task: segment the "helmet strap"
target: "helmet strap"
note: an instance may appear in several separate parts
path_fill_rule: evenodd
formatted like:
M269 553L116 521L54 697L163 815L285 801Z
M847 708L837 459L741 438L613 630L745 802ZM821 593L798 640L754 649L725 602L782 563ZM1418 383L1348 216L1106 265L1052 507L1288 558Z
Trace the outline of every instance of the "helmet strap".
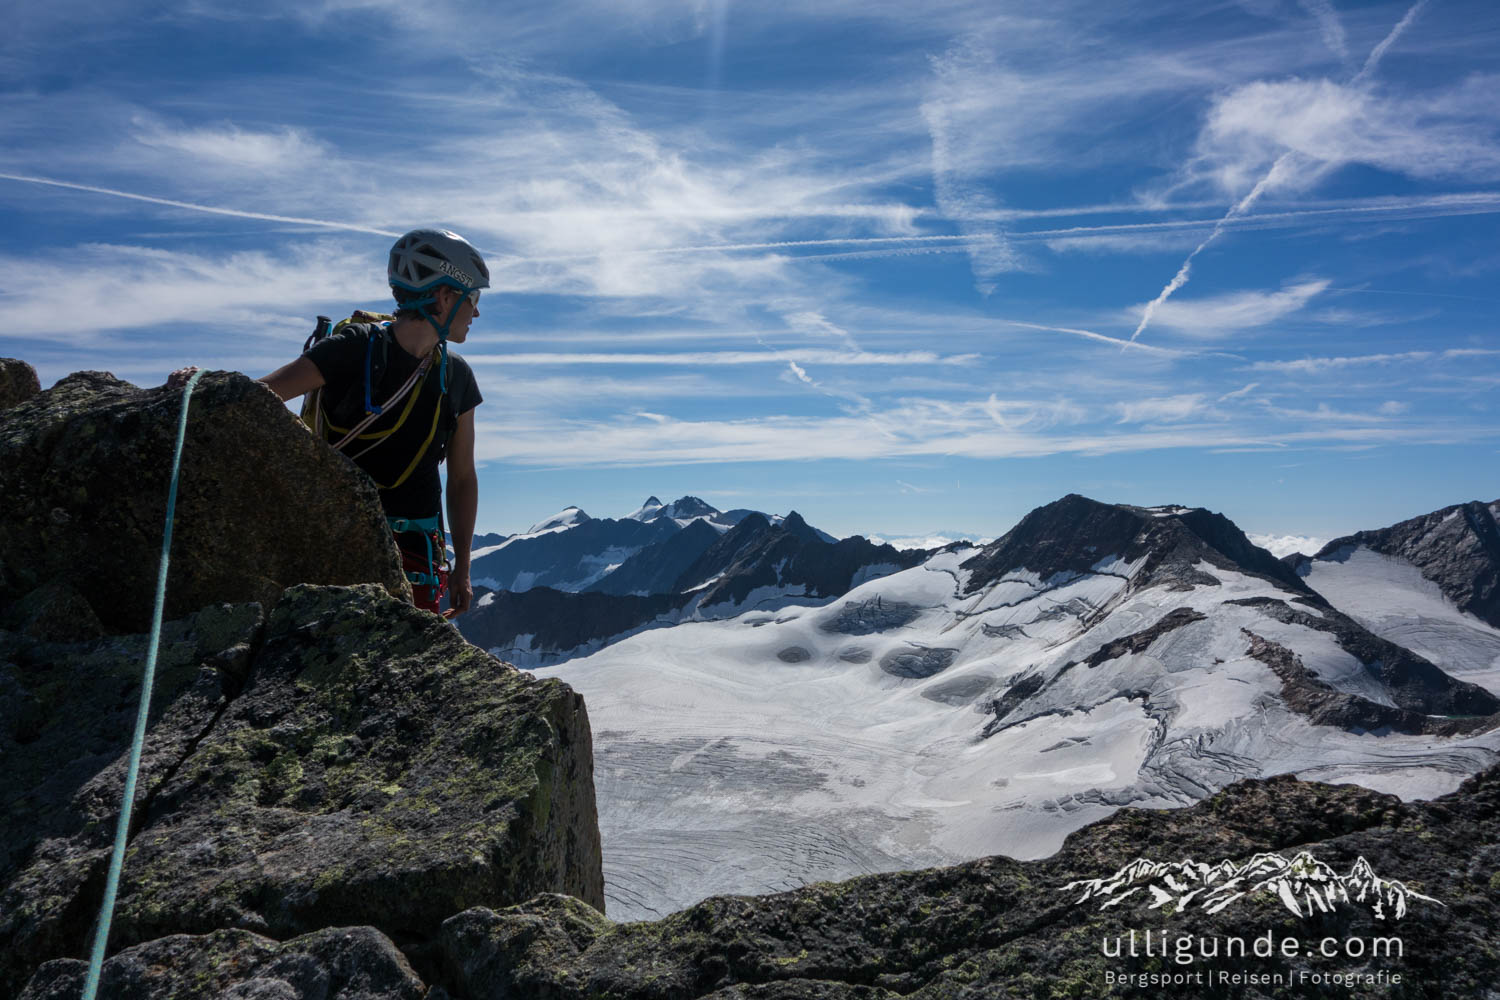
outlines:
M445 319L441 322L430 312L428 307L436 303L436 294L426 294L419 298L398 303L401 309L413 309L431 325L438 335L441 358L440 371L440 392L447 393L448 352L446 343L449 330L463 300L472 290L450 279L443 279L441 285L454 288L460 293L460 298L449 311Z
M444 321L440 324L434 316L427 310L427 306L435 302L435 297L422 300L417 304L420 313L437 332L441 357L440 372L440 392L446 393L447 389L446 377L448 369L448 351L446 342L449 330L459 308L463 301L463 296L468 294L468 289L461 287L459 300L451 307Z

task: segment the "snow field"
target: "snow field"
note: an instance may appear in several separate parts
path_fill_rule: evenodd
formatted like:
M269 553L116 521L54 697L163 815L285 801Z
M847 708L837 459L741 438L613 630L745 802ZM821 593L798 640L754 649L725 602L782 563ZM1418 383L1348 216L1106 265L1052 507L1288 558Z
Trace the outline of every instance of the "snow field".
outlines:
M1125 805L1184 806L1239 778L1291 772L1325 781L1352 781L1412 798L1439 795L1500 756L1500 734L1448 741L1422 736L1360 734L1311 725L1280 701L1281 680L1248 654L1243 628L1286 646L1329 684L1388 705L1390 697L1328 633L1278 622L1255 607L1223 602L1248 597L1291 598L1270 582L1200 564L1220 584L1183 591L1126 589L1138 566L1102 559L1100 573L1048 579L1017 574L976 595L961 597L964 554L943 554L923 566L872 581L823 606L749 610L736 619L691 622L641 633L544 671L584 693L595 733L596 782L610 913L616 920L655 916L713 894L772 892L807 881L950 862L997 853L1028 859L1053 853L1068 833ZM1087 667L1082 661L1113 640L1141 632L1182 606L1209 616L1158 636L1147 648ZM1030 674L1042 677L1042 687L1007 714L1008 726L982 739L990 702ZM888 657L951 649L951 663L930 677L899 676L881 667Z

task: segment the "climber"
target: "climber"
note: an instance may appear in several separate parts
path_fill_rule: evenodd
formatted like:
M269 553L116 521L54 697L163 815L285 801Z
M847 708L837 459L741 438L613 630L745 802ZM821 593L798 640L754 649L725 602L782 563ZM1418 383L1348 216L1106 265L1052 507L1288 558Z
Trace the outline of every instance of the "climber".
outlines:
M479 252L457 233L421 228L402 235L389 253L388 280L397 306L391 323L348 322L310 346L301 357L260 379L284 401L310 393L311 423L369 474L376 484L418 606L436 612L445 589L453 615L467 611L473 599L468 570L479 494L474 459L474 408L483 401L470 366L447 346L463 343L478 312L479 291L489 287L488 271ZM447 459L447 508L455 557L451 571L447 570L441 516L442 488L438 465ZM168 384L183 382L192 368L174 372Z

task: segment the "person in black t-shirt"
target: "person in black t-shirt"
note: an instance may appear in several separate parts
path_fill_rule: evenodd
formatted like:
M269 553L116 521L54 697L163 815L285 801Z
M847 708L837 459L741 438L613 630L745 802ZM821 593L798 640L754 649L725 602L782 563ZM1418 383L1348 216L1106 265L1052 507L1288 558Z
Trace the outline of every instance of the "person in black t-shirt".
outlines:
M447 345L463 343L478 312L480 290L489 287L488 271L478 251L452 231L421 229L405 234L391 249L387 276L398 308L390 324L349 324L336 335L320 341L296 360L261 379L284 401L318 389L316 407L320 429L374 479L401 551L417 605L436 612L445 584L453 614L465 612L473 601L468 569L479 494L474 459L474 408L483 401L470 366ZM440 526L441 490L438 464L447 460L447 508L454 552L454 567L448 573ZM391 402L403 385L406 394Z

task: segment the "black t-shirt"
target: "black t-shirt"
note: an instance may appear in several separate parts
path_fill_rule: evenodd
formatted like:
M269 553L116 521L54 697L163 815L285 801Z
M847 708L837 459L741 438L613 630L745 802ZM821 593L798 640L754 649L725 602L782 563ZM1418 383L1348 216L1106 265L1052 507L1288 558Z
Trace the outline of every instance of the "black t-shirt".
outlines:
M441 485L438 466L445 456L446 442L459 417L483 402L470 366L452 349L448 351L447 394L440 392L440 361L434 361L424 379L400 402L383 413L343 450L380 486L381 502L388 516L426 518L440 513ZM370 400L381 407L422 363L399 346L385 325L356 323L314 345L306 354L323 376L322 403L329 442L337 442L366 415L365 386L367 362L371 370ZM394 428L398 428L383 439L374 438Z

